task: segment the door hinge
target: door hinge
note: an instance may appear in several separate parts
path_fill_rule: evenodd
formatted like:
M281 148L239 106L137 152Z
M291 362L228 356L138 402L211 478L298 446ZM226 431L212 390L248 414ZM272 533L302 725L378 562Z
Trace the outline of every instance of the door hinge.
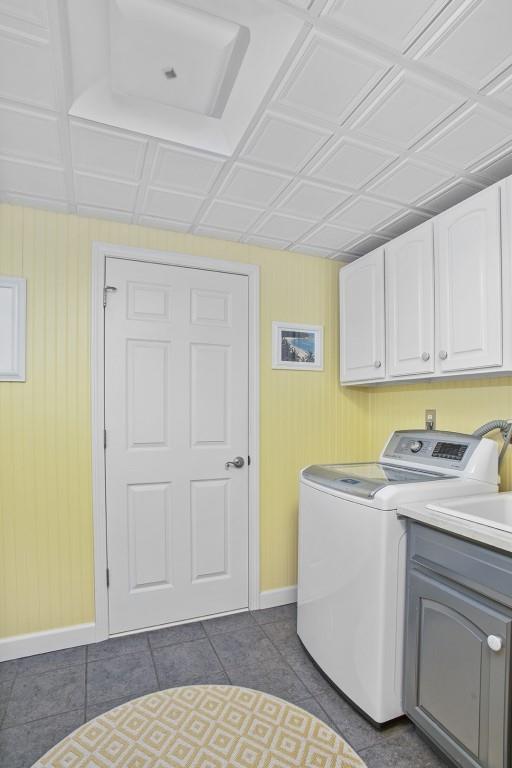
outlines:
M108 567L106 570L106 583L108 589L110 585L110 580L109 569Z
M103 291L103 305L105 309L107 305L107 300L108 292L113 292L117 291L117 287L108 285L105 285Z
M104 449L106 449L107 445L107 432L105 428L104 430Z
M247 463L248 466L250 466L251 462L251 458L252 457L248 456Z

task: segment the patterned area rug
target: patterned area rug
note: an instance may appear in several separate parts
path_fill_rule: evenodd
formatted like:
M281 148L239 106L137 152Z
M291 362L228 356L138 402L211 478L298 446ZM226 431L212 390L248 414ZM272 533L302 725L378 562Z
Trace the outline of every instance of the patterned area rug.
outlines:
M315 716L285 701L261 692L233 686L206 685L177 688L151 694L122 705L93 719L65 738L36 763L33 768L250 768L289 768L293 766L312 768L365 768L364 763L344 740Z

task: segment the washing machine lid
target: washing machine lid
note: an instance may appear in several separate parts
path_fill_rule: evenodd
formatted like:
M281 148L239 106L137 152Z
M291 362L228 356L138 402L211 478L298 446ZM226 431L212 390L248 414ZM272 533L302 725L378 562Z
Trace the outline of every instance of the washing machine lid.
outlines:
M302 473L303 478L319 485L325 486L350 495L369 499L374 497L379 490L386 487L400 484L421 483L448 479L455 476L436 472L419 470L377 462L334 465L312 465L304 469Z

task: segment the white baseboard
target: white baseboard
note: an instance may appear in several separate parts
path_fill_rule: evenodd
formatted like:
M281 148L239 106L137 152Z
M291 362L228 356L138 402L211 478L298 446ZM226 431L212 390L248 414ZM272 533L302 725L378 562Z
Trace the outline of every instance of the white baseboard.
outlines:
M283 588L268 590L260 593L260 609L269 608L288 604L297 601L297 585Z
M64 649L95 642L104 638L97 635L95 623L83 624L65 627L39 632L2 638L0 638L0 662L18 658ZM261 592L259 597L260 609L269 608L296 602L297 598L297 585L276 589Z
M0 662L52 651L60 650L94 642L96 638L96 628L94 623L87 623L39 632L2 638L0 638Z

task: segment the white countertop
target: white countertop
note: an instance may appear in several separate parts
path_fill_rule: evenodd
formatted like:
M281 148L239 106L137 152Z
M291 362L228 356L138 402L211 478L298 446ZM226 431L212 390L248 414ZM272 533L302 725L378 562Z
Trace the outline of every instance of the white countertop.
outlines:
M398 507L397 516L409 518L435 528L503 551L512 552L512 534L489 526L428 509L425 502L417 502Z

